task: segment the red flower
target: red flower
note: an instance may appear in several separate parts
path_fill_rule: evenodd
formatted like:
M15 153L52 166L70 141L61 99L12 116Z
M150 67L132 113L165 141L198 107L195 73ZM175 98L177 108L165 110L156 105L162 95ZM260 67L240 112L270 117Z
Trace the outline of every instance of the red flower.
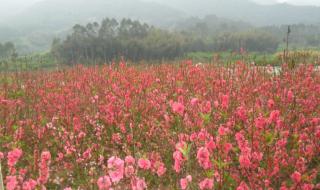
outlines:
M180 115L183 116L185 109L184 105L182 103L178 102L173 102L171 108L172 106L172 110L175 114L176 113Z

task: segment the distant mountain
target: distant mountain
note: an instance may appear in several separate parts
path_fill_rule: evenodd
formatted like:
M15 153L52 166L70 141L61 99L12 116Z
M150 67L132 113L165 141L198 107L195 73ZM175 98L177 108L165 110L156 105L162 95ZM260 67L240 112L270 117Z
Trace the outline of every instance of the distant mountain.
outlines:
M274 2L266 5L259 4L250 0L169 0L155 0L158 2L184 12L192 16L203 16L207 15L214 14L218 16L235 20L241 20L253 24L261 26L266 25L296 24L299 23L309 24L320 23L320 7L314 6L297 6L284 3L278 3ZM148 1L154 1L152 0L145 0Z
M0 7L0 11L15 12L4 19L0 20L0 42L11 40L17 43L18 48L23 50L22 52L45 50L49 48L53 38L65 36L74 24L84 24L95 21L99 22L104 18L108 17L117 19L126 18L136 19L160 27L172 29L179 25L186 28L194 26L182 22L188 22L188 18L193 17L203 19L207 26L212 27L209 31L215 31L216 24L217 18L224 18L223 23L226 27L238 29L243 26L247 26L247 24L243 25L244 22L254 26L279 25L302 23L307 24L320 23L320 7L312 6L297 6L286 4L272 4L264 5L253 2L254 0L41 0L43 1L33 0L34 4L29 4L22 10L14 11L14 3L22 0L12 0L11 8ZM193 20L195 25L199 21L201 27L201 20ZM209 15L215 15L218 17L205 17ZM238 27L236 22L240 22ZM213 22L209 23L212 18Z
M261 26L266 25L297 24L296 23L312 24L320 22L320 7L312 6L297 6L286 4L273 4L263 5L252 1L254 0L159 0L68 0L44 0L37 3L12 17L5 20L5 22L14 28L21 28L27 32L37 30L46 31L59 30L67 28L77 23L86 23L89 21L98 21L106 17L138 19L158 26L169 26L182 19L191 16L198 17L203 17L207 15L216 15L219 17L231 19L237 21L242 21Z
M75 24L85 24L89 22L100 22L102 19L107 17L119 19L125 18L129 18L138 20L155 25L164 27L168 27L172 24L185 17L183 12L162 4L151 2L145 2L138 0L56 0L43 0L36 3L15 15L3 21L3 24L0 23L0 28L6 28L0 34L1 35L11 37L6 39L15 39L18 49L25 53L36 50L41 51L48 49L53 38L62 36L68 32ZM0 42L6 40L4 39L0 37ZM36 37L40 38L39 42L36 41ZM9 28L3 26L11 26ZM7 32L13 30L14 32Z
M193 17L181 20L175 25L175 30L186 32L190 32L201 37L204 36L209 36L213 34L216 35L227 32L231 33L234 32L239 32L246 31L250 29L255 28L253 26L248 23L239 21L236 21L224 18L217 17L216 15L208 15L203 18Z
M106 17L119 18L127 18L138 19L150 23L156 23L160 25L166 25L180 19L185 14L180 11L174 9L168 6L150 2L143 2L139 0L62 0L45 0L35 4L21 13L11 19L8 20L12 26L18 28L22 27L28 31L33 30L46 30L50 31L55 30L60 30L63 28L69 28L78 23L86 23L90 21L99 21Z
M0 22L2 22L11 17L15 15L29 7L36 2L40 0L4 0L0 0Z

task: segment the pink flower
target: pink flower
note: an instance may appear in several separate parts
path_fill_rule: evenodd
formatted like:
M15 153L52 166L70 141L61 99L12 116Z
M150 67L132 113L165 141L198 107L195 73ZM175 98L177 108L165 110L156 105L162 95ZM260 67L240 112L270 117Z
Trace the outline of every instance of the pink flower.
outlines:
M241 154L239 157L240 166L244 168L249 168L251 166L251 162L248 156L249 155L245 155Z
M214 101L214 107L217 108L219 107L219 102L218 101Z
M196 98L192 98L191 101L191 105L194 106L197 104L198 104L199 100Z
M72 188L70 187L66 187L68 188L64 188L64 190L72 190Z
M135 159L131 156L126 156L125 159L125 163L129 165L134 165L135 163Z
M182 190L188 189L187 188L188 184L188 180L186 178L182 178L181 180L180 178L180 185Z
M202 112L205 113L210 113L212 110L211 102L209 101L208 100L202 108Z
M21 149L14 149L14 150L9 152L7 157L8 159L8 166L11 167L15 166L15 165L21 157L23 153Z
M17 177L15 176L7 176L6 179L6 189L9 190L15 190L18 184L17 179Z
M215 148L216 150L216 145L214 141L211 139L210 141L206 143L206 147L211 153Z
M261 116L259 116L259 117L255 119L255 126L259 129L264 129L267 123L266 119Z
M132 190L143 190L147 188L147 186L144 179L137 178L133 178L131 182L131 186Z
M50 152L46 151L43 151L41 155L41 159L39 169L40 177L39 175L38 182L41 184L46 184L49 178L49 167L51 159L51 156Z
M280 189L281 190L287 190L289 189L285 186L281 186Z
M227 135L227 134L229 131L229 129L221 126L220 128L219 126L218 132L220 136L222 136Z
M255 159L260 162L263 158L263 153L259 152L255 152L252 154L252 158Z
M241 106L237 108L236 113L239 118L244 122L246 123L248 119L247 112L247 110L242 106Z
M89 148L83 153L82 157L83 155L83 159L90 159L91 157L91 150L92 152L91 148Z
M131 165L127 166L125 168L125 176L128 177L132 176L135 172L135 170L133 166Z
M190 175L189 175L185 178L181 178L180 181L180 185L182 190L183 190L187 189L188 185L188 182L189 184L192 180L192 176Z
M146 170L150 169L151 167L151 162L147 159L142 159L142 158L138 160L138 164L139 168Z
M224 146L224 151L227 155L229 153L232 148L233 147L231 143L225 143Z
M291 179L296 183L299 183L301 180L301 174L297 171L296 171L291 175Z
M176 150L182 151L180 150L186 150L187 146L188 146L186 142L182 141L180 142L178 142L175 146Z
M177 113L182 116L183 116L185 108L183 104L179 102L174 102L171 107L172 107L172 111L175 113Z
M227 109L229 106L229 95L222 95L221 101L221 105L223 109Z
M189 175L185 178L189 181L187 182L191 182L192 181L192 177L193 176Z
M213 188L213 183L214 185L213 180L214 179L209 179L207 178L205 179L199 183L199 188L202 190L208 189L209 190Z
M249 188L245 182L241 182L239 186L238 186L236 190L249 190Z
M50 161L51 160L51 156L50 152L46 151L44 151L43 153L42 151L41 158L42 160L46 162Z
M197 156L198 162L200 165L201 166L205 169L207 169L211 168L212 165L210 159L210 154L207 148L203 147L199 149L197 153Z
M277 120L278 120L280 115L280 111L278 110L273 110L270 114L269 118L269 122L272 123L273 122L277 122Z
M181 152L177 150L177 152L176 150L173 154L174 162L174 169L178 174L181 170L181 166L184 160L183 156Z
M34 190L37 185L37 182L34 180L30 179L30 180L24 182L22 186L22 189L25 190Z
M73 123L74 131L77 132L81 131L82 127L80 119L78 117L74 117L73 119Z
M269 109L272 109L274 106L275 102L271 99L268 100L268 105Z
M4 155L1 151L0 154L0 162L4 157Z
M27 172L27 169L21 169L20 168L19 173L21 176L25 176Z
M314 189L314 185L312 184L304 184L302 187L303 190L313 190Z
M147 188L147 186L144 179L138 179L137 182L137 190L142 190Z
M158 168L157 171L157 175L160 177L164 175L166 171L166 168L164 164L162 163L161 163Z
M102 176L104 177L100 177L97 182L97 183L99 190L109 190L109 188L112 184L110 179L109 176Z
M112 182L116 183L123 179L124 173L124 161L119 158L112 156L114 157L109 158L108 163L109 175L112 181Z
M290 89L287 93L287 98L288 102L292 102L294 97L294 95L292 91Z

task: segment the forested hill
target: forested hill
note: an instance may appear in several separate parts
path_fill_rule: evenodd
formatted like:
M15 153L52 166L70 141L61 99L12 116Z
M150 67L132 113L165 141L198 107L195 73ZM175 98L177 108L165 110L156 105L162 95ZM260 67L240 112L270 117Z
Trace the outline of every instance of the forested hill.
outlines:
M95 22L84 25L74 25L72 34L67 36L66 40L54 40L52 47L52 55L62 62L67 64L71 64L93 62L109 62L122 56L133 61L146 60L152 60L173 59L181 57L191 52L203 52L224 51L229 50L234 51L238 51L243 48L249 51L269 52L273 52L277 50L279 42L276 38L269 34L262 31L251 30L244 32L241 31L226 35L222 34L215 36L205 36L199 37L196 33L182 32L174 32L158 29L155 27L129 19L124 19L119 22L117 20L108 18L99 23Z
M27 9L11 19L7 21L17 28L20 27L27 28L28 31L37 30L60 30L74 25L77 23L86 23L90 21L100 21L104 18L109 17L120 19L125 18L137 19L146 22L159 25L165 25L175 22L183 17L184 13L168 6L153 2L145 2L138 0L89 0L44 0Z
M283 3L270 3L266 5L261 5L249 0L146 0L149 1L156 1L165 5L170 6L178 10L186 13L190 16L204 16L214 14L220 17L227 18L239 21L239 20L251 23L252 24L260 26L269 25L296 24L302 23L307 24L314 24L320 22L320 7L314 6L297 6L289 4Z
M193 30L188 23L195 21L201 25L194 25L202 30L205 25L203 25L201 19L207 19L205 22L209 28L204 28L208 32L227 32L234 29L242 31L253 27L271 25L277 25L296 24L302 23L308 25L316 25L320 20L320 8L313 6L296 6L285 4L261 5L248 0L160 0L60 0L42 0L31 5L16 13L11 6L4 12L10 12L11 8L15 14L11 14L7 13L0 22L0 43L4 43L8 41L14 42L17 48L20 53L26 53L49 50L52 40L56 37L63 38L70 34L72 26L76 24L85 24L89 22L100 22L105 18L115 18L120 21L123 18L129 18L150 24L163 29L174 30ZM209 15L216 15L216 17L208 16ZM1 10L6 10L2 6ZM208 25L208 18L210 22Z
M183 18L192 17L202 17L208 15L216 15L219 17L227 18L238 21L242 21L261 26L266 25L297 24L301 23L308 24L320 23L320 7L312 6L297 6L286 4L279 4L263 5L255 3L249 0L169 0L83 0L43 0L26 9L10 19L6 19L7 24L14 25L18 27L28 28L34 30L40 29L45 30L58 30L67 26L73 25L76 23L84 23L94 20L100 20L105 17L138 19L145 22L158 26L168 26Z

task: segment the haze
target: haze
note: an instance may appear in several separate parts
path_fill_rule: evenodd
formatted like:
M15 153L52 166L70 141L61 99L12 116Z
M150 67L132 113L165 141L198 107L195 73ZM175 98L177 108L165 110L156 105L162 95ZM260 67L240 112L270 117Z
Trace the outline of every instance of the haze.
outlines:
M232 32L241 32L261 27L276 27L271 30L270 35L275 35L279 41L283 40L282 35L277 36L280 31L276 28L283 26L305 24L307 29L302 28L301 32L309 35L307 39L313 43L317 42L319 32L317 28L313 28L314 25L320 26L320 1L316 0L203 0L0 0L0 44L9 41L14 43L18 52L21 53L48 51L54 38L59 38L63 39L70 34L72 27L78 24L85 25L91 22L101 23L104 18L114 18L118 20L125 18L129 18L135 20L166 30L179 32L183 30L193 31L201 38L206 35L210 36L214 35L218 38L218 34ZM304 45L310 42L299 42L299 45ZM202 26L201 30L196 26ZM310 5L308 6L297 6L299 5Z
M14 13L23 9L35 3L44 0L0 0L1 5L0 7L0 11L2 12L11 13L9 12ZM318 0L252 0L252 1L263 4L285 3L287 3L297 5L311 5L320 6L320 1ZM170 1L168 0L144 0L147 1L152 1L161 2ZM127 0L129 1L131 0Z
M0 17L1 17L6 18L14 15L33 5L35 3L44 0L0 0L0 5L1 3L0 10ZM261 4L270 4L283 3L287 3L295 5L305 5L320 6L320 1L318 0L250 0L252 1ZM142 0L145 1L151 1L160 3L169 2L171 1L169 0ZM0 18L0 22L2 19ZM131 0L126 0L129 1Z

